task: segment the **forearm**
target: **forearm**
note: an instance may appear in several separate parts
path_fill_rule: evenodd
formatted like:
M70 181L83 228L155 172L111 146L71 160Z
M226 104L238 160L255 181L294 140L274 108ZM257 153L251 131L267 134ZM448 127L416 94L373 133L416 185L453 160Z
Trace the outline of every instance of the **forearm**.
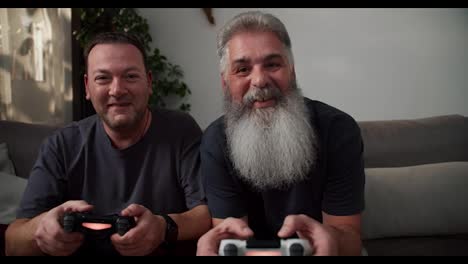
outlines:
M362 243L360 233L353 228L348 226L330 226L334 232L334 236L338 244L338 255L343 256L357 256L361 255L361 249Z
M37 228L39 222L44 215L42 214L32 219L19 219L10 224L5 234L5 252L7 256L22 255L45 255L39 248L34 238L34 235Z
M212 227L215 227L220 224L227 219L216 218L212 218ZM245 217L238 218L241 219L248 227L248 216L243 216Z
M211 217L209 213L208 207L205 205L201 205L195 207L188 211L181 214L170 214L171 218L177 223L178 227L178 240L190 240L197 239L211 228Z

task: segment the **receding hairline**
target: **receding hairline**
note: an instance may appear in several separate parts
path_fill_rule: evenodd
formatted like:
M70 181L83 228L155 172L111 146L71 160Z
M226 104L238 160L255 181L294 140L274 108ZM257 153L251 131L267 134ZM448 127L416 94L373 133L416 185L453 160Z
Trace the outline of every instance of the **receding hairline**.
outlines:
M143 67L143 69L145 72L149 70L146 68L144 56L138 47L130 43L124 43L116 42L114 43L99 43L95 45L88 51L88 55L86 63L87 65L87 72L86 70L87 73L89 69L89 65L88 65L91 55L94 54L93 49L94 51L96 47L103 46L131 46L139 55L141 61L140 62ZM138 67L136 66L131 66L130 69L126 69L126 71L128 71L132 69L138 69Z
M222 26L217 35L217 51L220 61L220 69L221 73L225 71L227 66L227 58L229 51L229 45L232 39L236 37L236 35L244 33L257 33L268 32L273 34L281 42L283 47L286 52L286 56L291 66L294 66L294 61L289 34L283 22L279 18L272 14L259 11L249 11L237 15Z
M85 46L83 51L83 55L85 60L85 68L87 72L88 60L89 55L94 47L101 44L128 44L132 45L138 49L141 54L143 58L143 62L145 67L145 71L149 69L148 61L148 57L145 46L137 36L124 32L103 32L94 36Z

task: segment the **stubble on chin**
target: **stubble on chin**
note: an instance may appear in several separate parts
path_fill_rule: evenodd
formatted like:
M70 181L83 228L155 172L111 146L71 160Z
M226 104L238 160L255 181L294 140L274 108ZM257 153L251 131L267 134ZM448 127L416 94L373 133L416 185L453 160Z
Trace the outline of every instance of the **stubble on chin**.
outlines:
M114 130L126 130L130 129L134 127L138 124L138 119L136 114L134 113L116 113L108 112L106 113L101 115L101 118L106 125L110 128Z

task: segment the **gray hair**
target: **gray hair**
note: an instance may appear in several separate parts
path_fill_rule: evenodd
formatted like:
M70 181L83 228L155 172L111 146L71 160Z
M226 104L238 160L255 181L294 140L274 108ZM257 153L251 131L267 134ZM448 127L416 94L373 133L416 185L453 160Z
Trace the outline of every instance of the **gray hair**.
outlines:
M277 189L283 189L308 178L311 170L315 169L318 151L318 143L316 133L309 119L310 114L304 100L302 93L293 79L290 92L282 97L276 107L255 109L232 101L228 88L225 93L224 105L225 111L225 127L228 150L230 157L239 178L245 181L258 190ZM252 95L268 90L270 95L281 94L278 87L271 86L267 88L251 88L244 97L245 99Z
M290 37L283 23L278 18L271 14L265 13L258 11L249 11L238 15L224 25L219 32L217 38L217 52L220 59L220 69L222 73L226 70L227 62L226 56L228 52L227 44L235 34L242 32L273 32L283 44L286 50L287 56L290 63L292 66L294 64Z

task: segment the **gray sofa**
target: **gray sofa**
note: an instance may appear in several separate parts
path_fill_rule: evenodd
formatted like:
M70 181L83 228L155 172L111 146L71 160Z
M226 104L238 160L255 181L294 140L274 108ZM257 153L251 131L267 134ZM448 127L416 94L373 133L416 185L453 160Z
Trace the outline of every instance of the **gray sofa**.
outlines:
M14 219L16 207L20 200L23 191L26 185L29 174L37 155L40 145L47 135L51 134L57 128L44 125L37 125L7 121L0 121L0 256L4 254L4 233L8 224Z
M364 142L364 152L366 179L365 196L366 208L363 214L363 233L364 245L368 255L468 255L468 118L457 115L449 115L421 119L369 122L359 122Z
M368 255L464 255L468 253L468 118L456 115L409 120L359 122L364 142L364 155L366 170L366 208L363 214L363 237L365 249ZM42 141L45 137L53 132L56 128L42 125L34 125L4 121L0 121L0 143L6 142L10 159L17 177L11 177L6 173L0 173L0 184L5 190L0 193L0 203L5 209L5 202L9 207L10 215L0 222L0 255L4 253L4 231L12 216L13 209L18 202Z

